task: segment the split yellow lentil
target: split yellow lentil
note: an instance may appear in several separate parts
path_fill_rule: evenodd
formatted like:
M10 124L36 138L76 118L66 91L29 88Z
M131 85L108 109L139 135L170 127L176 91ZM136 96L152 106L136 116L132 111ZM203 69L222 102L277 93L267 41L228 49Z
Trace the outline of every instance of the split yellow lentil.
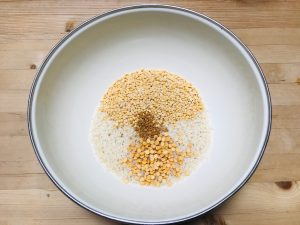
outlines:
M183 164L185 159L193 156L192 151L182 151L176 147L174 149L174 142L170 136L166 133L162 133L156 137L152 139L143 140L137 145L132 144L128 146L128 150L130 154L120 162L124 164L130 169L130 178L138 182L143 185L159 186L162 184L167 184L169 187L171 183L171 177L179 177L183 175L187 175L189 173L183 169ZM155 143L154 148L151 144L152 140ZM142 151L146 154L141 154Z

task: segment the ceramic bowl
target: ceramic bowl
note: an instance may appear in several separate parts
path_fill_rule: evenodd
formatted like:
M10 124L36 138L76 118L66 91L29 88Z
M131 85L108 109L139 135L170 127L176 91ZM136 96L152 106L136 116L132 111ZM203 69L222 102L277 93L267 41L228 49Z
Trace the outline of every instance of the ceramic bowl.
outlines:
M198 13L177 7L154 5L143 5L118 9L95 17L76 28L65 37L54 47L41 66L34 81L29 98L28 119L31 140L36 154L44 170L61 191L79 205L97 214L113 219L125 222L149 224L162 224L186 220L202 214L218 206L241 188L253 173L263 155L269 135L271 122L271 107L270 98L265 78L255 58L233 33L212 19ZM90 124L94 111L106 89L123 74L141 69L163 69L182 76L193 83L199 90L206 104L213 132L213 142L207 159L190 175L170 187L145 187L124 183L100 164L95 157L88 139Z

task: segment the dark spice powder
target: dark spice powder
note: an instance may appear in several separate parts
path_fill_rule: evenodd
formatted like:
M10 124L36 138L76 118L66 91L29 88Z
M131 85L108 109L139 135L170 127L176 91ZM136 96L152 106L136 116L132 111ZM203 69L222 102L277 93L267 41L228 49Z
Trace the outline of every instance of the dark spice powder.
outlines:
M137 119L134 125L135 130L139 135L141 138L145 140L149 138L151 139L152 138L156 135L159 135L162 131L166 131L166 128L164 128L159 124L155 121L155 117L151 113L147 111L144 111L137 114Z

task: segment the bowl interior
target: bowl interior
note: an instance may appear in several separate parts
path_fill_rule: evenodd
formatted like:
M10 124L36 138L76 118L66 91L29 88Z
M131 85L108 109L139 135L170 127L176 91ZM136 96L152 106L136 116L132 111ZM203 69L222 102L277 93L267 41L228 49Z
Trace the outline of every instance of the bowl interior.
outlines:
M60 186L78 201L98 212L120 219L141 222L164 222L184 218L206 210L233 192L249 174L259 158L267 133L269 117L268 100L263 80L255 64L242 46L231 36L215 24L190 13L173 9L150 7L121 11L96 19L76 32L59 46L46 63L37 82L32 101L31 116L32 132L38 152L45 166ZM193 83L199 90L206 104L213 131L213 143L208 157L196 171L171 187L153 188L122 183L118 178L104 168L96 159L89 143L88 137L91 119L101 97L109 86L123 74L137 70L142 68L151 69L163 69L182 76Z

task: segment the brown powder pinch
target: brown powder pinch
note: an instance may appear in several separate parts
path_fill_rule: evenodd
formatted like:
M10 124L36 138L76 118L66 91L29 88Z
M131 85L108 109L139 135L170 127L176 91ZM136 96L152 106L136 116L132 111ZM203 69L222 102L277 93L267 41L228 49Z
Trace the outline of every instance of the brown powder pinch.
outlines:
M136 117L136 121L134 124L134 129L143 140L147 140L148 138L152 139L155 135L159 135L162 131L166 131L166 128L163 128L159 123L155 121L155 118L153 114L152 114L148 111L141 111L143 112L139 112Z

